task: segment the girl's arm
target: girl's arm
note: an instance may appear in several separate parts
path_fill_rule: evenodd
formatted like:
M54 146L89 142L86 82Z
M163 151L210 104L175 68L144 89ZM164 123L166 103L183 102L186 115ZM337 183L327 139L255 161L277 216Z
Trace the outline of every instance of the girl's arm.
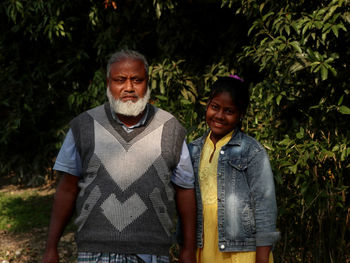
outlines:
M271 246L261 246L256 248L256 263L268 263L269 261L269 257L271 249Z
M259 151L255 151L255 153L249 161L246 175L250 189L254 204L254 208L256 231L256 247L271 247L275 244L279 237L279 233L276 228L277 208L275 192L274 180L268 155L265 149L261 145Z

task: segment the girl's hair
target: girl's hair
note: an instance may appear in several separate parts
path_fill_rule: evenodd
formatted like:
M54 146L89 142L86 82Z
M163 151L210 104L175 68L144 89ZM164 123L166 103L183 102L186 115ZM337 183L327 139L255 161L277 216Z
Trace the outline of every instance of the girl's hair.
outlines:
M218 80L213 83L211 87L211 92L209 97L208 104L209 105L213 98L217 95L223 92L228 92L230 95L235 105L238 109L242 115L245 115L249 102L249 93L248 86L242 80L234 78L235 77L219 77Z

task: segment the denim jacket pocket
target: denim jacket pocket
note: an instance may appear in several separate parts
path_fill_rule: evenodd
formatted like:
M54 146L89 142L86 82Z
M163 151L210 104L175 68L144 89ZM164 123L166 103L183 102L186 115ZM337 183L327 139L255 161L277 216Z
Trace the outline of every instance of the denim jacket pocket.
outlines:
M233 174L236 174L236 188L237 190L235 194L240 199L242 203L239 210L237 211L240 216L241 227L243 235L248 237L255 233L255 216L252 207L251 197L249 193L249 186L247 178L245 173L248 166L247 164L247 160L243 158L238 159L230 159L229 163L233 170Z
M242 221L243 229L246 234L253 234L256 232L255 227L255 217L252 209L250 204L248 202L243 209L242 214Z
M247 169L247 160L240 158L242 159L230 159L229 162L230 165L237 170L242 172L243 171Z

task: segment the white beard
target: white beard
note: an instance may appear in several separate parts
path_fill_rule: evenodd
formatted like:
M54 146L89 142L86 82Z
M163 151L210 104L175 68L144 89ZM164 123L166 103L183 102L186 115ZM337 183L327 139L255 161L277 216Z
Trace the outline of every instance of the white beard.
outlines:
M111 93L109 87L107 87L107 97L111 107L113 108L116 113L126 116L137 116L142 113L146 106L149 100L150 96L150 89L148 88L146 93L143 98L139 98L136 102L129 101L123 102L123 101L119 99L115 99Z

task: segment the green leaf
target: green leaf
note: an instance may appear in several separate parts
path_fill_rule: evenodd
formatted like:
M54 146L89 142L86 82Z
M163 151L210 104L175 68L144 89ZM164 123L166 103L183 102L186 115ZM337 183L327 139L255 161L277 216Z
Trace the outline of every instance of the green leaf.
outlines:
M300 47L299 42L295 41L291 42L290 43L290 44L297 52L302 53L302 51Z
M250 35L252 30L254 30L256 26L257 27L260 23L260 21L255 21L248 31L247 35L249 36Z
M324 66L326 65L321 65L320 69L321 67L321 76L322 80L326 80L328 77L328 69Z
M162 95L156 95L156 99L157 98L162 101L168 101L168 98L166 96Z
M278 95L276 99L277 106L278 105L280 105L280 102L282 98L282 95Z
M275 13L273 12L269 12L269 13L263 16L262 19L264 21L269 17Z
M343 114L347 114L346 115L350 114L350 108L344 105L343 105L339 107L339 112Z
M259 10L261 13L265 5L265 3L263 3L259 6Z
M304 136L304 128L301 127L300 130L296 135L296 136L298 139L302 139Z
M181 99L181 103L184 105L188 105L191 104L191 101L185 99Z
M161 94L165 94L165 89L164 82L162 81L160 81L160 90Z
M286 138L279 142L280 145L284 145L288 146L292 143L294 142L289 138Z
M304 136L304 134L300 132L299 132L295 135L298 139L302 139Z
M341 24L338 24L338 28L342 29L347 32L347 30L345 26L344 27L343 23L339 23Z
M344 95L342 95L339 100L338 102L338 106L340 106L341 105L343 101Z
M348 149L343 150L341 156L341 161L343 161L347 159L347 158L350 154L350 148L346 148Z
M331 27L331 28L335 36L338 37L338 27L336 26L335 26Z
M333 152L335 152L339 151L339 145L335 145L332 149Z
M295 173L296 175L297 169L297 164L294 165L289 167L288 167L294 175Z

